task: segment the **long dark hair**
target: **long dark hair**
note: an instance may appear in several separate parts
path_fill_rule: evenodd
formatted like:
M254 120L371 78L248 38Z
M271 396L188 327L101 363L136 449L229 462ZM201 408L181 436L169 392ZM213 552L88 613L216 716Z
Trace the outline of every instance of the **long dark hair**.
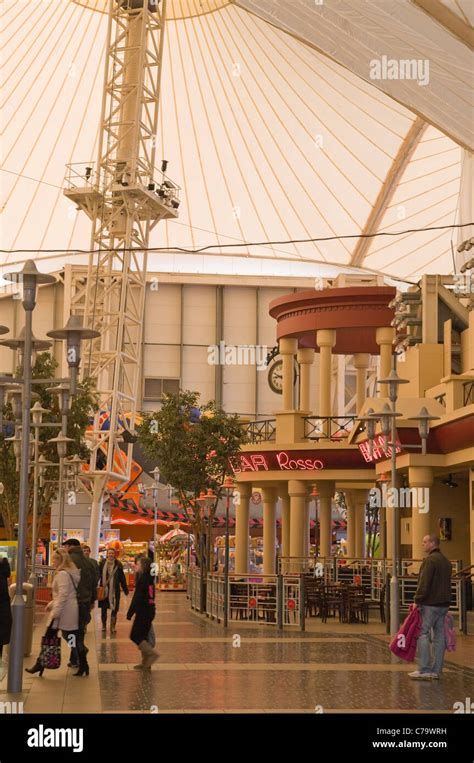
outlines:
M149 558L145 556L142 556L139 560L139 564L141 568L141 573L144 574L150 574L151 566L151 562Z

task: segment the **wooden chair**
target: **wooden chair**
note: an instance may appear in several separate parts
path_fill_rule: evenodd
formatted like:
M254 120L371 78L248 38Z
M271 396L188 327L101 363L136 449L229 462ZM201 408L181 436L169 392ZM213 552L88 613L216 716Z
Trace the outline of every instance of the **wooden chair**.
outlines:
M368 623L368 610L366 606L365 595L364 589L359 586L347 586L344 590L343 596L342 621L347 623L356 622Z
M371 609L376 609L379 611L381 623L385 623L386 620L385 615L385 604L386 588L385 584L381 587L380 596L380 600L372 599L370 598L370 589L365 589L369 596L366 600L365 603L367 610L368 616Z
M322 612L323 598L323 587L321 583L312 576L305 576L305 610L306 616L315 617Z
M339 615L339 619L342 619L343 604L342 597L342 586L325 585L323 588L322 605L322 622L327 622L327 617Z

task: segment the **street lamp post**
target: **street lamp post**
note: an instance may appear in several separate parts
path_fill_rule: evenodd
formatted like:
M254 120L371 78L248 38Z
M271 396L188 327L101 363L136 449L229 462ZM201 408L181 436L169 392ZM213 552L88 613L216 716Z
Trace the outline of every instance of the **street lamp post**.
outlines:
M315 539L315 560L319 557L318 549L319 542L318 521L318 503L319 493L317 487L317 485L313 485L311 493L310 498L314 499L315 515L314 537Z
M154 520L153 541L154 545L153 560L154 567L155 585L156 583L156 577L158 576L157 533L158 493L160 489L168 491L170 503L171 501L171 494L173 489L171 485L163 485L159 483L160 474L160 470L157 465L151 473L153 477L154 481L151 487L142 487L140 491L143 493L144 506L146 506L146 492L151 489L151 493L153 502Z
M205 612L205 586L206 574L208 567L210 570L210 551L211 541L210 536L211 532L210 511L210 504L215 502L216 496L210 488L207 493L201 492L200 496L195 500L200 506L201 525L200 542L200 577L201 581L200 594L200 613ZM207 531L208 533L207 552L205 555L205 549L204 534L203 530L205 513L206 509L208 510L207 519ZM203 559L206 555L206 566Z
M204 610L204 530L204 504L206 500L206 496L204 492L201 492L199 497L195 501L199 504L200 524L199 554L200 560L200 605L199 610L202 614Z
M31 546L32 556L29 583L35 587L36 582L35 567L37 540L37 526L38 504L39 474L40 465L39 458L39 431L42 424L42 419L44 414L50 412L43 408L41 404L37 401L33 406L32 411L32 422L35 434L34 437L34 460L33 467L34 471L33 498L32 536Z
M65 474L64 461L67 455L67 451L68 443L73 442L72 438L68 437L61 432L57 437L51 439L47 442L56 444L59 461L59 473L58 496L58 538L57 540L58 548L62 546L63 542L64 526L64 488Z
M23 590L26 573L26 542L29 496L29 473L30 467L29 450L33 447L35 462L35 491L38 483L38 452L30 432L30 413L32 399L39 396L31 390L32 383L38 384L51 383L54 379L32 379L32 369L35 351L49 349L51 342L36 339L32 332L32 313L36 305L37 285L55 283L56 278L39 272L32 260L27 260L21 272L3 275L4 280L22 285L22 303L25 314L25 325L17 339L2 340L1 344L19 352L19 362L23 370L21 379L0 376L0 403L2 408L7 384L13 395L16 424L14 438L7 438L13 442L20 480L18 515L18 535L17 568L15 595L12 605L12 628L8 683L8 692L19 693L22 687L22 671L25 631L25 602L23 598ZM79 318L73 326L67 326L57 332L50 332L52 339L68 338L68 351L72 345L73 351L68 352L68 363L71 375L70 384L74 386L80 358L79 347L82 338L90 338L90 332L82 330ZM34 497L34 508L36 512L33 522L32 567L30 578L33 578L36 540L37 492ZM67 410L62 410L64 434L67 421ZM0 335L9 330L0 326ZM62 491L62 472L59 484ZM91 332L98 337L100 332Z
M33 261L28 260L21 272L3 275L4 280L23 284L23 296L22 303L25 314L25 331L23 361L23 397L22 430L18 526L17 571L15 593L12 605L12 627L7 691L13 693L21 692L25 633L25 602L23 596L23 588L25 580L26 541L28 510L29 486L28 481L30 438L31 380L32 370L32 313L35 307L38 284L50 284L56 281L55 277L39 273Z
M225 553L224 576L224 627L228 627L228 613L229 591L229 517L230 499L234 492L234 482L232 478L228 476L225 479L220 491L226 498L226 512L225 535Z
M155 584L156 586L157 566L157 522L158 500L158 489L160 473L160 470L158 466L156 466L152 473L154 481L152 490L154 509L154 529L153 533L154 543L154 558L155 580Z
M370 415L372 419L381 421L381 426L386 445L390 446L391 462L391 502L392 514L391 518L392 536L391 540L392 566L392 574L390 584L390 632L393 637L399 630L400 612L399 589L398 577L400 538L399 515L398 510L399 506L396 497L396 418L402 415L396 411L396 404L398 397L398 385L406 383L410 380L401 379L398 375L396 369L396 355L393 355L393 366L389 376L385 379L376 380L378 384L388 384L389 398L392 404L391 410L387 403L380 414L374 413Z
M61 435L65 436L67 432L67 419L70 408L71 398L76 392L77 376L81 358L81 341L90 340L100 337L100 332L92 329L83 328L80 316L71 316L63 328L47 332L47 336L55 340L66 341L66 355L70 376L68 384L61 384L57 387L50 390L59 396L62 420ZM94 512L91 516L90 538L91 546L91 554L93 558L97 558L100 526L100 513ZM59 485L60 491L58 541L58 548L62 543L62 539L64 519L64 508L62 482L64 467L64 460L67 450L67 445L63 457L60 458L60 470ZM58 454L60 447L58 442Z

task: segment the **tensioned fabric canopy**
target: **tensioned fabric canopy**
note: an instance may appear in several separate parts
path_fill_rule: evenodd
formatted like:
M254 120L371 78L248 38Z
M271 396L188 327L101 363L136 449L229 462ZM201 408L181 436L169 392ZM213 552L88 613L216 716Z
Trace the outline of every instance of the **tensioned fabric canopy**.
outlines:
M363 2L325 1L322 15L301 26L305 3L204 0L169 0L158 141L160 157L169 160L168 174L183 188L179 221L161 223L152 234L151 245L173 252L150 256L150 270L177 268L184 272L200 271L207 257L217 258L215 271L225 272L227 258L233 258L235 273L252 273L252 263L268 257L279 275L283 261L361 266L414 280L424 272L451 272L458 232L438 230L364 240L355 238L323 242L257 245L268 240L276 242L451 225L461 220L460 175L472 161L464 148L469 144L469 73L465 55L466 43L455 37L455 51L463 50L457 67L451 67L451 47L430 53L432 84L372 82L361 71L361 41L353 34L352 60L342 60L343 33L350 31L343 11L352 8L352 23L360 29ZM91 161L96 158L103 80L106 25L105 0L44 0L34 5L6 0L3 13L1 93L3 126L1 188L3 250L33 249L44 261L42 269L57 269L66 261L79 263L87 260L72 250L90 248L90 222L61 194L66 163ZM428 55L433 23L444 41L447 29L417 6L417 17L396 12L375 14L365 44L367 49L382 28L398 40L409 20L417 23L421 55ZM19 251L2 255L2 264L18 263L28 256ZM211 246L205 255L173 253L174 248L193 249ZM339 23L342 31L328 52L329 30ZM42 251L50 249L71 252L54 257ZM456 9L470 13L463 0L455 0ZM449 67L451 72L451 89L441 75ZM438 103L444 86L446 110Z

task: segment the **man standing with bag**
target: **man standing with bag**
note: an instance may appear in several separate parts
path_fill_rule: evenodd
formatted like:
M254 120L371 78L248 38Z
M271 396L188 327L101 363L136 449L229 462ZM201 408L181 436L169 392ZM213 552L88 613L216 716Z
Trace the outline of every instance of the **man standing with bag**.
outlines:
M422 620L421 631L418 640L418 651L419 669L408 674L413 679L424 680L439 679L442 671L446 646L445 625L445 620L451 600L451 587L452 567L450 562L440 551L440 539L435 535L426 535L423 539L423 550L429 555L423 562L419 572L418 586L414 597L415 603L419 608ZM430 651L433 645L433 657Z
M73 562L80 571L80 580L77 589L77 595L79 611L79 619L78 638L83 646L84 643L85 629L91 618L91 608L96 599L96 592L97 586L95 569L91 561L86 558L82 550L80 543L77 539L73 538L65 541L64 546L68 551ZM69 666L78 666L77 650L72 648ZM84 645L84 650L88 651Z

